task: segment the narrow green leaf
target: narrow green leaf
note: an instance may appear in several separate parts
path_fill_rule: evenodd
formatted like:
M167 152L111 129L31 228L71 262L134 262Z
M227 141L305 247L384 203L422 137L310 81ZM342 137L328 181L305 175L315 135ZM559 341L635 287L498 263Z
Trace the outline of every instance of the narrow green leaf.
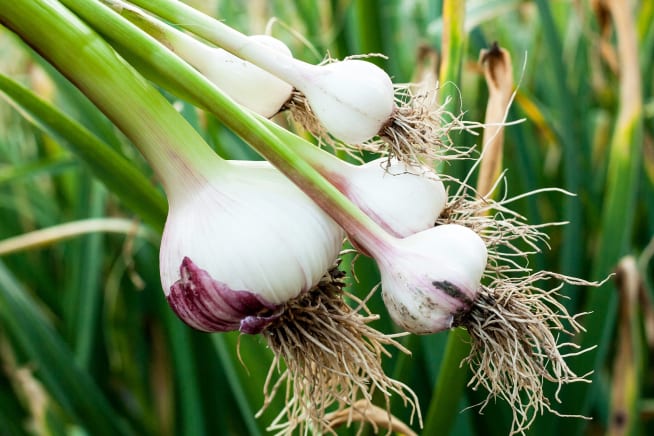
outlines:
M37 161L29 162L18 165L7 166L0 169L0 185L10 183L44 174L52 175L57 173L75 168L77 162L68 156L58 156L50 158L44 158Z
M172 354L176 366L177 384L180 391L180 404L182 411L182 434L190 436L201 436L205 434L205 426L203 412L203 408L197 376L196 365L194 360L188 328L175 317L172 311L168 310L164 317L170 341Z
M246 377L246 370L242 366L238 369L240 364L235 357L233 352L235 343L225 334L214 334L212 337L214 347L220 359L232 392L236 400L238 408L251 436L257 436L261 435L257 422L254 417L257 406L253 404L254 398L258 398L261 396L252 394L252 389L261 389L264 383L249 382ZM263 361L257 360L254 355L246 356L248 364L252 364L257 365ZM252 373L256 375L257 382L261 381L261 376L265 374L265 367L263 371L259 370ZM254 359L248 359L249 356Z
M554 22L550 8L551 4L544 0L536 0L543 29L546 45L553 68L556 79L551 81L553 87L551 91L560 113L558 118L555 122L555 128L560 135L563 154L562 162L564 178L563 188L577 195L582 195L581 177L583 173L578 154L579 143L586 140L575 128L575 124L569 121L575 119L576 111L574 100L570 98L572 94L567 82L568 72L562 58L563 49L561 39ZM580 200L576 197L566 197L564 201L563 220L568 222L563 231L563 238L565 242L562 247L560 272L573 276L580 276L582 272L582 245L578 242L584 238L583 227L584 220Z
M51 396L68 413L78 418L89 431L99 435L123 435L134 434L127 423L114 410L88 374L78 367L73 358L73 354L40 311L37 304L13 277L8 269L0 261L0 324L27 355L36 369L35 373L42 381Z
M600 279L612 272L621 257L629 252L633 235L637 196L637 186L640 176L640 160L633 157L641 155L643 140L642 96L641 78L634 18L631 11L620 2L610 1L608 6L616 27L621 68L620 85L620 107L610 146L604 202L602 207L601 228L592 271L593 278ZM593 379L598 379L610 349L612 333L615 325L617 298L611 284L607 283L601 288L592 290L585 306L586 312L593 312L587 317L586 330L581 342L582 348L588 348L597 345L595 349L578 357L578 370L581 374L594 370ZM597 383L591 384L577 384L570 387L563 398L569 404L576 404L579 409L574 412L588 415L597 399ZM570 434L582 434L586 423L576 421Z
M353 5L353 17L355 24L351 28L356 30L357 34L351 36L356 43L356 51L361 54L376 53L385 53L382 44L383 38L380 26L381 10L377 1L370 0L354 0ZM376 64L382 68L386 62L380 57L370 57L367 60Z
M468 374L467 368L460 368L461 362L470 352L469 337L466 331L462 329L455 329L450 331L443 359L426 416L423 434L427 435L434 434L449 434L455 422L457 415L460 411L461 398L463 397Z
M76 272L73 278L73 283L67 295L72 301L72 312L67 319L75 321L72 328L76 361L81 367L86 369L90 367L92 358L98 337L98 330L100 318L100 309L103 289L102 281L104 250L103 235L96 233L82 237L75 254L71 259ZM106 199L106 190L96 183L91 183L82 187L81 194L87 196L82 203L82 218L96 218L105 215Z
M23 86L5 75L0 74L0 95L11 104L40 129L56 138L86 163L93 173L99 179L130 208L138 214L144 221L157 230L162 230L167 210L166 201L149 180L136 168L92 133Z
M452 99L455 105L460 104L459 99L458 88L461 72L462 60L466 42L466 35L464 31L464 27L466 2L462 0L444 0L442 17L443 23L443 31L441 45L441 54L442 58L438 77L441 88L439 95L440 102L444 103L448 98Z

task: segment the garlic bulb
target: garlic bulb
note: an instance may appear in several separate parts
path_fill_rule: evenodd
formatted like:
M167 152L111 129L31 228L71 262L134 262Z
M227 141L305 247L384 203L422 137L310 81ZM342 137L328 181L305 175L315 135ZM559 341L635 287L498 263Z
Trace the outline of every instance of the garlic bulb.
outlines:
M395 105L393 84L388 74L374 64L361 60L349 59L341 61L315 66L297 61L288 61L295 70L296 79L290 82L305 95L311 108L322 125L334 136L347 143L355 144L363 142L377 135L385 124L389 122L395 110Z
M160 253L160 269L162 285L171 306L186 323L197 329L207 331L221 331L239 329L254 334L266 325L257 316L263 308L273 309L313 287L333 264L342 244L343 232L328 216L282 174L266 163L251 162L229 163L220 165L212 177L201 181L198 187L170 196L170 208L163 235Z
M408 331L418 334L433 333L451 328L472 309L480 287L481 278L486 266L487 252L484 242L475 232L466 227L454 224L448 224L435 227L395 241L391 247L374 254L381 272L383 298L390 315L397 324Z
M220 48L209 47L194 39L194 43L178 50L178 54L238 103L263 116L269 118L276 114L291 96L292 86L249 62L243 60ZM266 35L253 35L248 37L259 42L282 56L292 57L291 51L284 43L277 39Z
M329 180L364 212L380 225L384 230L397 237L404 237L432 227L444 208L447 200L447 195L443 183L428 169L409 165L394 159L382 158L357 166L343 162L338 170L324 172L325 177Z

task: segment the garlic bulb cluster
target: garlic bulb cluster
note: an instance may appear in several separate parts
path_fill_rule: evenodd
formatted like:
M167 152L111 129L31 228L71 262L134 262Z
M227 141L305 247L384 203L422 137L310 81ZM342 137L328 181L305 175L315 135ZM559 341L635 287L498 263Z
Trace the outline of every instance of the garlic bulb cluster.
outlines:
M361 305L356 309L349 307L337 279L324 288L315 287L335 263L346 230L376 258L382 271L386 295L393 299L392 316L401 324L420 332L453 324L440 319L460 313L474 294L476 279L457 269L460 264L476 267L481 263L477 258L464 262L452 261L449 269L437 270L447 259L430 252L434 244L462 242L432 237L439 229L430 229L399 239L387 232L400 235L431 224L438 207L415 214L420 221L400 228L406 218L415 216L410 210L396 215L384 196L373 195L382 186L392 192L391 198L403 199L401 192L417 182L407 172L376 174L365 165L351 183L343 180L342 185L371 214L378 218L379 224L344 199L338 191L303 166L290 152L274 159L312 198L267 163L236 163L222 161L173 107L73 13L57 2L17 2L25 7L11 8L6 24L27 36L26 41L38 49L91 98L143 153L164 186L170 205L160 249L160 271L162 287L173 310L191 327L207 332L237 330L253 334L266 330L268 337L276 336L277 356L288 356L286 368L296 368L298 376L287 387L289 427L300 420L310 418L310 428L322 434L327 410L341 412L346 405L354 406L358 397L371 398L374 393L397 394L407 403L403 384L389 381L380 365L385 346L394 342L366 325L375 318ZM428 180L426 188L417 191L442 197L442 185ZM407 314L412 318L433 316L426 309L439 309L433 322L413 323L403 317ZM75 2L94 16L104 13L94 2ZM380 105L364 115L376 122L388 106ZM317 97L336 102L329 85L323 84L324 94ZM456 301L440 304L436 298L442 293ZM432 297L430 293L436 284L441 284ZM328 213L339 219L342 230ZM59 50L62 44L74 49ZM57 38L49 37L52 28ZM350 107L352 117L358 111Z
M262 155L270 159L310 195L313 201L267 164L230 164L207 158L207 146L160 95L139 78L72 13L57 2L14 2L17 6L3 11L3 23L20 35L80 87L143 152L164 185L171 207L161 248L161 278L169 303L187 324L204 331L238 330L250 334L265 331L274 352L286 358L286 396L289 435L295 423L308 419L310 429L323 434L326 411L355 405L359 395L370 399L374 393L402 393L402 388L386 379L380 364L387 338L376 334L371 341L367 324L374 316L354 316L336 279L331 290L314 288L337 257L344 232L326 215L330 213L351 239L376 260L381 273L383 298L394 321L411 333L428 334L461 325L470 333L472 352L468 359L477 365L470 385L486 387L491 398L504 397L513 410L512 434L526 431L538 411L551 410L542 388L543 379L563 383L588 380L573 374L563 358L582 351L560 352L571 344L557 342L558 333L582 330L575 317L568 314L557 299L557 289L542 288L536 283L552 278L569 284L596 286L601 284L521 266L503 257L496 246L514 249L510 239L521 239L533 248L529 226L511 217L494 224L501 241L488 249L478 234L458 224L432 225L444 206L444 189L438 180L413 178L412 168L392 165L381 172L374 163L351 169L321 168L328 179L357 205L344 200L337 189L315 176L317 167L277 145L266 130L253 123L240 123L256 133L248 138ZM202 36L271 73L266 73L217 49L200 50L197 61L188 60L244 106L269 117L280 109L293 85L304 94L311 110L331 134L349 143L362 143L377 135L389 144L389 156L408 157L408 162L421 163L452 125L439 127L441 109L433 107L432 94L396 108L391 81L383 71L365 61L348 60L313 66L295 60L285 48L271 50L266 44L188 12L181 2L132 0L141 6L169 12L167 19L208 33ZM62 1L69 7L86 11L86 18L128 45L126 29L110 19L92 19L105 13L94 2ZM457 217L456 207L447 210L450 221L479 227L479 216L467 208ZM230 103L212 112L239 118ZM226 77L219 71L223 66L236 66ZM494 209L505 212L504 204L497 203ZM158 59L141 51L144 60ZM247 128L233 129L246 137Z
M344 233L318 206L269 164L248 164L236 171L234 164L222 165L216 176L208 176L193 190L185 189L185 196L173 195L161 252L162 283L175 310L190 324L204 331L238 329L249 332L261 331L276 308L312 288L335 260ZM365 216L357 218L344 209L331 211L319 192L309 189L314 201L334 216L355 244L377 261L381 272L384 299L394 320L409 331L426 334L448 328L473 307L488 255L483 241L473 231L457 225L433 226L445 205L446 197L442 182L403 162L373 162L359 166L321 164L313 161L319 172L360 208ZM359 143L374 137L392 121L396 111L393 85L388 75L372 63L355 59L311 65L293 58L287 47L271 37L247 37L219 23L207 39L217 41L238 58L221 49L211 48L182 33L164 33L175 51L240 103L267 117L275 113L287 99L293 86L303 93L316 117L331 134L346 142Z
M412 333L423 334L433 333L451 328L472 309L479 291L481 278L486 266L487 258L487 249L482 239L473 231L466 227L454 224L448 224L435 227L396 241L391 247L375 257L380 269L384 302L393 320L404 329Z
M250 162L228 163L218 162L215 174L199 182L196 187L170 196L170 208L163 235L160 253L160 267L162 286L172 307L186 323L199 330L218 331L240 329L242 320L256 324L256 315L264 308L273 308L311 289L333 264L339 252L343 238L343 232L325 213L283 175L267 163ZM243 326L248 333L257 332L250 328Z
M265 309L272 310L313 287L333 263L339 251L344 233L328 216L282 174L267 162L229 161L226 166L222 161L213 175L193 189L185 188L182 195L172 195L170 210L163 237L160 263L162 284L171 305L184 321L195 328L207 331L239 330L250 333L257 333L270 320L257 316ZM391 162L389 166L380 160L357 166L343 163L329 173L338 188L374 220L391 234L402 237L431 228L445 204L445 190L441 181L426 177L418 169L399 162Z

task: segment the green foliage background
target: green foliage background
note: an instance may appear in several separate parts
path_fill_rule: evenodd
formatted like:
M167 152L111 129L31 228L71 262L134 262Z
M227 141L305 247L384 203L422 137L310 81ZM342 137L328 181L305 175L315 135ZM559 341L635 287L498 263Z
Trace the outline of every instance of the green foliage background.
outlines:
M240 337L242 365L235 352L238 334L203 334L190 330L174 317L163 298L158 275L158 233L165 218L165 203L146 163L109 121L74 87L9 32L0 27L0 89L5 97L13 89L27 102L30 95L11 87L17 81L53 106L52 126L71 128L64 137L35 117L18 112L5 98L0 104L0 240L75 220L108 217L131 219L141 231L124 234L92 233L1 256L0 265L0 434L263 434L279 403L258 419L253 418L262 401L261 388L272 356L258 337ZM482 121L488 93L476 59L495 40L512 54L519 91L508 118L526 120L506 129L505 158L508 196L552 185L577 193L576 198L546 193L514 203L530 222L569 221L569 226L550 228L551 250L532 257L534 267L599 280L611 272L623 255L637 256L646 290L652 296L651 240L654 233L654 25L654 3L646 1L633 3L644 105L627 127L619 124L621 67L613 27L586 2L493 0L466 2L465 38L454 43L462 58L460 73L454 78L466 119ZM334 59L360 53L384 53L388 59L372 58L399 82L409 82L417 71L419 47L442 51L442 1L239 1L195 1L194 5L246 33L264 33L269 17L278 17L272 34L288 43L296 57L316 63L328 52ZM654 376L641 323L647 303L639 305L638 324L631 332L636 345L633 375L613 374L612 365L618 345L615 339L618 299L613 283L598 289L564 288L569 309L594 311L584 319L589 332L576 340L599 347L591 353L570 360L579 373L594 369L593 384L563 389L559 411L592 415L592 422L548 415L539 417L528 434L602 434L614 420L609 393L631 382L626 416L632 434L654 432ZM459 369L454 343L461 340L456 333L404 338L413 356L394 355L384 362L387 371L413 388L420 398L429 434L506 434L511 425L507 407L491 403L483 415L463 408L483 400L484 393L465 389L466 368ZM257 155L213 118L178 100L179 110L224 158L257 159ZM82 148L96 141L126 159L135 179L107 175ZM379 279L371 261L361 260L357 262L358 292L367 292ZM385 332L395 331L377 294L370 307L384 316L375 326ZM450 174L465 174L468 162L445 167ZM456 133L453 139L470 145L480 138ZM133 198L114 195L126 185L133 187ZM408 421L408 412L394 403L394 413ZM443 89L459 99L450 82Z

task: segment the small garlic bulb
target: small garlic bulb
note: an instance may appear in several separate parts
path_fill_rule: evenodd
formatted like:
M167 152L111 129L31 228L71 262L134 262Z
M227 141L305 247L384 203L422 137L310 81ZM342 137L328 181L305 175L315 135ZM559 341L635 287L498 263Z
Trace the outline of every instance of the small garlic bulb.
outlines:
M446 204L447 196L443 182L437 179L436 175L427 169L409 165L394 159L381 158L359 166L349 165L343 172L347 177L333 177L328 173L328 178L333 178L337 187L385 230L396 237L405 237L434 226Z
M410 332L418 334L433 333L451 328L471 310L480 288L481 278L485 269L487 260L487 250L483 241L476 233L469 228L454 224L447 224L432 228L398 240L384 254L375 256L381 272L383 298L390 315L398 325Z
M394 89L390 77L382 69L371 63L363 60L349 59L317 66L296 62L293 65L298 78L292 82L305 96L311 108L322 125L333 135L346 143L355 144L363 142L377 135L385 124L389 122L395 110Z
M218 87L238 103L263 116L269 118L276 114L291 96L292 86L251 63L241 59L222 49L206 46L198 41L179 54ZM285 57L293 58L290 50L281 40L265 35L253 35L248 37L262 44Z

